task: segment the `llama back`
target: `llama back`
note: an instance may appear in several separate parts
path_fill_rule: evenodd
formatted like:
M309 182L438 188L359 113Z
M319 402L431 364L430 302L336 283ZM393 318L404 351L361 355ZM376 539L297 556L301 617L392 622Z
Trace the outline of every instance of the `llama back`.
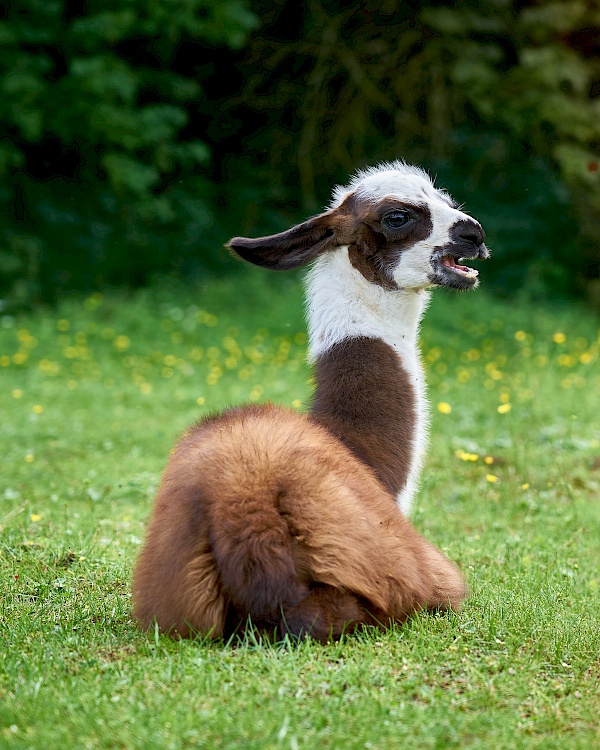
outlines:
M135 614L145 626L155 620L162 630L186 636L192 630L217 636L249 616L262 628L320 633L323 640L332 629L339 634L347 620L369 622L403 618L414 609L431 603L436 595L431 555L423 540L399 512L393 500L368 469L323 428L297 413L268 406L233 409L216 418L199 423L181 438L170 459L162 481L146 541L134 575ZM462 588L462 578L441 553L437 553L452 575L458 575L457 587Z

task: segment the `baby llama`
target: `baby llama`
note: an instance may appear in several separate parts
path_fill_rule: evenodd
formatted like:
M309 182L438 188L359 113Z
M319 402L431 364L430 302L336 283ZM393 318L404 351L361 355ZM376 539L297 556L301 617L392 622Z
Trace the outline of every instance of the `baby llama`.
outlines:
M336 187L331 205L323 213L277 235L255 239L233 238L228 246L243 259L269 269L286 270L312 263L307 282L309 352L315 368L316 388L310 413L302 414L274 405L245 405L202 420L180 437L164 472L144 545L133 575L134 614L144 628L153 625L177 638L197 634L228 637L249 619L263 633L329 640L364 624L384 627L421 609L457 609L467 592L463 577L451 561L415 530L407 518L425 451L427 420L425 386L418 345L418 326L434 286L466 290L477 286L477 271L462 264L462 259L488 258L481 224L460 210L447 193L435 187L425 171L398 161L358 172L346 187Z

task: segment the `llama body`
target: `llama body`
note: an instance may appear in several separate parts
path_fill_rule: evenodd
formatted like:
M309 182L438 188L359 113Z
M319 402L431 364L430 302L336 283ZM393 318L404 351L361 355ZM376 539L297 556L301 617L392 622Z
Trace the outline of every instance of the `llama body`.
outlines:
M200 423L181 438L169 461L159 492L145 547L135 573L136 616L147 626L155 620L163 631L186 636L192 631L229 636L249 616L262 631L301 635L308 633L322 641L360 623L380 624L403 620L417 608L458 606L465 592L461 574L443 555L417 533L370 470L324 428L311 422L307 416L270 406L251 406L229 411Z
M428 300L429 288L440 285L463 289L476 286L476 272L455 262L461 258L487 257L482 229L420 170L397 162L359 173L346 188L337 188L329 210L279 235L254 240L236 238L229 244L242 258L279 271L314 262L306 288L310 355L314 362L317 387L309 416L270 406L237 408L200 422L181 438L170 458L162 480L145 544L134 574L135 615L145 627L155 621L165 631L187 637L193 631L227 636L249 617L264 631L327 639L362 624L389 624L423 608L458 608L466 590L461 574L443 554L416 532L407 518L424 453L427 424L425 385L418 350L418 326Z

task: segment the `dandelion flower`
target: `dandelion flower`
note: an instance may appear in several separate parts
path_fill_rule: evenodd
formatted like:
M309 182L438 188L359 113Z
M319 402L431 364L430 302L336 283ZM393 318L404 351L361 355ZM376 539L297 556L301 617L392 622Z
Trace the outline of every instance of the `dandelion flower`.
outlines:
M260 385L255 385L252 389L250 393L250 400L255 401L259 399L263 392L263 387Z
M485 474L487 475L485 477L487 481L491 483L495 483L499 481L497 476L490 474Z
M32 522L37 522L41 520L42 516L39 514L32 514L31 513L30 518Z
M562 332L558 332L554 333L553 338L554 343L561 344L565 342L566 340L566 335Z
M511 404L509 403L501 403L497 408L498 413L503 414L504 414L508 413L511 409Z
M479 454L474 453L470 453L460 449L456 451L457 457L461 460L467 462L476 462L479 458Z
M128 336L124 335L119 335L114 339L113 344L116 349L120 351L126 351L130 346L130 340Z
M446 415L451 413L452 411L452 407L446 402L441 402L437 404L437 408L439 412Z

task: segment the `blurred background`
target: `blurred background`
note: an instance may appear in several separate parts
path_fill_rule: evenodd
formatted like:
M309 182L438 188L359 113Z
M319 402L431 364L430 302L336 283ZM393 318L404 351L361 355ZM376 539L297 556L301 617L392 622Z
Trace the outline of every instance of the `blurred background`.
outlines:
M424 166L484 223L496 262L485 283L500 296L522 295L534 299L580 298L600 310L600 3L595 0L378 1L294 0L9 0L0 11L0 312L56 302L62 295L119 286L140 287L167 276L184 280L231 271L233 263L221 246L234 234L258 235L280 231L324 207L334 184L342 183L359 167L398 157Z

